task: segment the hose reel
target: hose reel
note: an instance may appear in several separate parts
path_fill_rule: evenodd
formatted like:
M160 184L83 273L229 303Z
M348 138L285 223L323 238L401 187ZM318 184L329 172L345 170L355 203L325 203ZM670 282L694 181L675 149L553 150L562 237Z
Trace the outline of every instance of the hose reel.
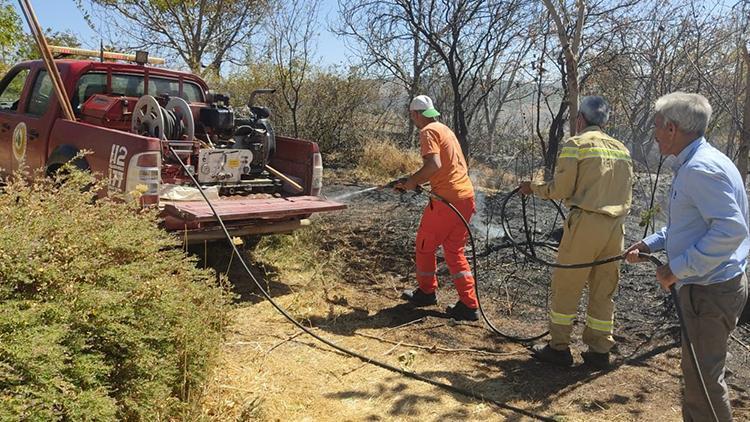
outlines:
M144 94L137 102L133 111L131 123L131 132L144 136L153 137L162 140L182 140L183 135L190 141L194 140L195 130L193 115L187 102L179 97L171 97L165 108L161 107L154 96Z

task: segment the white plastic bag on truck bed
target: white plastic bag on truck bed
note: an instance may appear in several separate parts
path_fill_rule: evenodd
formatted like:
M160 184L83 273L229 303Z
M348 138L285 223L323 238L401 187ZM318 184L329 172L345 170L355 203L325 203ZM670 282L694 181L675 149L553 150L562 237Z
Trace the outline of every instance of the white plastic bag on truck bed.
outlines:
M198 189L194 187L182 185L164 184L160 190L160 199L164 200L179 201L194 201L203 199ZM218 186L211 186L203 189L209 200L219 200L219 191Z

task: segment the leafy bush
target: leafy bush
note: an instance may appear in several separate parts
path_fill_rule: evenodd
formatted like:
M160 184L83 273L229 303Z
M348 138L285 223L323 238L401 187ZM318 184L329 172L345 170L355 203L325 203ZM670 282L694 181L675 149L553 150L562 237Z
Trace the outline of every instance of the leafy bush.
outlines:
M330 154L337 153L346 158L339 165L346 165L349 169L357 163L351 158L359 156L363 143L371 139L373 133L378 133L383 123L378 121L383 108L380 104L379 90L383 87L381 82L365 78L361 72L354 68L343 74L331 69L323 69L312 67L300 93L300 102L298 111L299 137L317 142L323 155L327 167L333 164ZM239 113L254 89L275 87L279 86L277 68L273 64L266 61L258 61L239 72L231 74L212 85L216 89L230 94L232 103ZM271 119L276 135L294 136L294 128L291 112L280 93L272 95L261 95L254 100L255 104L268 107L272 113Z
M214 285L212 274L196 268L195 262L185 256L171 236L157 228L155 211L138 211L125 203L102 199L96 200L91 192L100 188L89 174L74 172L66 176L66 182L43 180L31 183L19 181L8 184L0 198L0 218L4 223L0 238L0 420L159 420L185 417L190 399L202 382L227 321L227 297L223 289Z

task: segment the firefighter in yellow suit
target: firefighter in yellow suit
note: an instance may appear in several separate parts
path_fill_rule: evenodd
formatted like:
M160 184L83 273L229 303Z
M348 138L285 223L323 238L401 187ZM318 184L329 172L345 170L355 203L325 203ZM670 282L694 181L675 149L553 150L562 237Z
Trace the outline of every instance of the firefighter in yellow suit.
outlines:
M632 197L633 167L629 151L622 143L603 132L601 127L608 121L610 110L605 100L597 95L582 98L576 122L576 136L569 138L561 148L556 164L554 178L549 182L521 182L520 192L527 195L532 194L542 198L563 200L570 212L566 220L558 254L557 262L567 264L588 262L621 254L623 250L624 220L630 209ZM574 364L569 346L572 329L583 288L588 281L589 296L583 341L589 348L581 354L585 363L599 369L609 366L609 352L614 344L613 334L614 296L619 280L619 261L593 267L577 269L555 269L551 277L550 331L551 341L545 345L535 345L531 355L538 360L566 366Z

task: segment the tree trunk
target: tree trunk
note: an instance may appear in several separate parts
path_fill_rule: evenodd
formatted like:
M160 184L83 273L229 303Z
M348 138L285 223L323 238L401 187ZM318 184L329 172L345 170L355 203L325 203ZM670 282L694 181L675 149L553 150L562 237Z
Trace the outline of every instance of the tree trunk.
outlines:
M422 69L421 59L419 55L421 46L419 37L414 33L413 39L412 62L412 76L407 93L409 102L416 96L419 89L420 89ZM406 143L403 145L419 148L419 141L415 134L416 128L411 118L407 118Z
M453 123L454 129L466 161L468 166L470 156L470 145L468 137L468 130L466 122L465 113L462 102L461 101L459 88L454 83L454 93L453 104L454 108L453 113Z
M458 109L453 111L457 117L457 124L458 130L457 137L466 161L468 166L471 154L469 135L466 120L465 113L462 106L459 105Z
M566 62L568 85L568 96L569 118L569 132L570 136L576 135L576 122L578 115L579 89L577 65L576 59L566 50Z
M551 0L542 0L555 23L564 56L565 66L567 73L567 96L569 111L569 119L570 123L569 132L571 137L576 134L576 121L578 113L578 99L579 93L578 70L578 55L580 44L586 5L585 0L577 0L576 3L577 12L574 32L570 37L566 31L566 27L561 17L566 16L565 22L569 22L569 15L563 2L559 4L560 10L557 10Z
M294 137L299 139L298 123L297 110L296 106L295 108L291 110L292 114L293 124Z
M568 107L568 102L562 101L556 114L553 118L550 126L550 130L548 136L548 146L545 158L545 180L551 180L554 174L557 157L560 143L564 136L565 112Z
M750 150L750 53L746 44L742 46L742 53L744 57L746 81L745 86L745 96L743 118L740 146L738 152L737 165L743 180L745 183L748 172L748 154Z

